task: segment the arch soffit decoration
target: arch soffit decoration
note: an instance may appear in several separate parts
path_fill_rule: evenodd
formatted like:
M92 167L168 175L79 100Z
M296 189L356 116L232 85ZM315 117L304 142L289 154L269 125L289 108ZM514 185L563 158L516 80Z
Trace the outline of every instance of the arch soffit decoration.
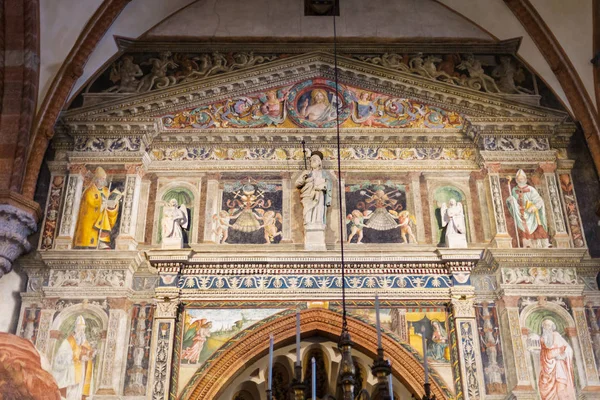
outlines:
M295 312L287 310L264 323L242 333L242 337L236 338L235 344L228 348L211 361L207 362L204 367L197 371L181 393L180 398L198 399L217 398L225 387L237 374L238 370L252 361L265 355L268 350L269 336L273 334L275 346L293 340L296 321ZM388 358L392 359L392 373L406 387L419 397L423 396L424 370L421 362L408 350L395 340L384 334L382 338L382 344ZM322 309L309 309L301 312L301 326L303 335L318 334L328 337L338 337L342 328L342 316L334 311ZM348 328L356 349L371 357L376 357L377 332L373 327L349 316ZM433 373L431 384L432 391L440 400L452 398L449 391L445 389L439 378Z

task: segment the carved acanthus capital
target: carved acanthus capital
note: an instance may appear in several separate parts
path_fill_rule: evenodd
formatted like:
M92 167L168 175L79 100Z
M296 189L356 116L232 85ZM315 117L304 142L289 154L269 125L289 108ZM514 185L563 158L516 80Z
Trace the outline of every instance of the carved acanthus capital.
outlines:
M19 256L31 250L31 245L28 240L28 236L37 231L37 224L33 215L24 211L17 207L9 204L0 204L0 277L6 273L11 271L13 263Z
M473 298L465 296L459 297L453 297L451 301L452 306L453 314L455 318L475 318L475 311L474 307Z
M122 310L126 312L128 312L131 308L133 304L133 302L129 299L124 297L121 297L117 298L108 298L108 303L111 310Z
M139 175L137 176L142 177L145 175L146 171L145 167L143 165L137 164L126 164L125 166L126 174L129 175Z
M552 162L543 162L539 164L539 166L540 170L544 173L553 173L555 172L557 168L556 163Z
M176 318L179 303L176 301L162 301L156 303L156 309L155 318Z
M78 164L70 164L68 167L69 173L73 175L79 175L84 176L86 175L88 171L85 165L77 163Z

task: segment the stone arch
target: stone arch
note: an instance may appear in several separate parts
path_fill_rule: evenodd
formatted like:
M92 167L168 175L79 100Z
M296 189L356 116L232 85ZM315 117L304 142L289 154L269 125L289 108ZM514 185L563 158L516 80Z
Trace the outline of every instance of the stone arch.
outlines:
M520 325L524 327L526 326L527 319L535 312L540 310L553 312L559 316L565 323L567 327L571 328L575 328L575 323L573 319L569 313L562 307L558 305L553 303L548 302L542 305L540 303L532 304L527 306L521 311L520 318Z
M283 312L280 316L249 331L234 344L204 367L197 371L179 398L200 399L217 398L237 372L250 362L267 354L270 334L274 336L275 346L293 341L296 321L294 312ZM383 335L382 342L387 357L392 359L392 374L409 390L419 398L423 396L424 370L420 361L408 349L387 335ZM309 309L301 312L301 324L303 336L320 335L337 341L342 328L342 316L330 310L320 309ZM353 318L348 318L348 329L355 344L355 348L371 357L376 355L377 332L373 327ZM432 392L439 400L452 398L450 393L435 375L431 382Z

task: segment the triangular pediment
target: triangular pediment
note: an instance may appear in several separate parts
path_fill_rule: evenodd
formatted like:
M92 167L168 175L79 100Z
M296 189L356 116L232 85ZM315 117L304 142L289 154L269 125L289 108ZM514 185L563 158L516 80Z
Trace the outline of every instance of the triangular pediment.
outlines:
M567 113L530 104L532 97L526 94L510 95L483 92L448 81L435 80L384 64L342 56L337 57L339 92L339 100L334 100L336 59L332 54L320 51L270 61L241 70L229 72L141 94L128 94L97 104L68 111L63 114L63 122L76 128L89 125L92 120L98 126L108 124L141 124L165 134L174 131L254 130L289 129L328 130L336 126L332 111L335 103L339 104L341 126L345 129L375 129L448 130L456 132L473 123L494 124L500 126L517 123L552 126L565 119ZM477 82L473 81L472 86L477 88Z

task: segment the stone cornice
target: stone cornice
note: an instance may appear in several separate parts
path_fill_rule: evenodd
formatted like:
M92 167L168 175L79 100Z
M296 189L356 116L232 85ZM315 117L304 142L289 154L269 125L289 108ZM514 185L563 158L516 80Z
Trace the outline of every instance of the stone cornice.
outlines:
M66 122L84 119L90 121L99 116L124 117L159 115L208 103L251 92L260 92L275 86L289 84L294 81L319 77L333 78L333 57L330 53L314 52L307 54L276 60L264 65L211 77L175 87L132 96L122 100L115 100L92 106L65 112L63 118ZM563 112L517 102L500 95L490 94L427 79L360 61L344 57L338 57L339 79L342 84L353 84L363 88L415 99L437 106L450 109L470 116L532 116L564 119L568 115Z

